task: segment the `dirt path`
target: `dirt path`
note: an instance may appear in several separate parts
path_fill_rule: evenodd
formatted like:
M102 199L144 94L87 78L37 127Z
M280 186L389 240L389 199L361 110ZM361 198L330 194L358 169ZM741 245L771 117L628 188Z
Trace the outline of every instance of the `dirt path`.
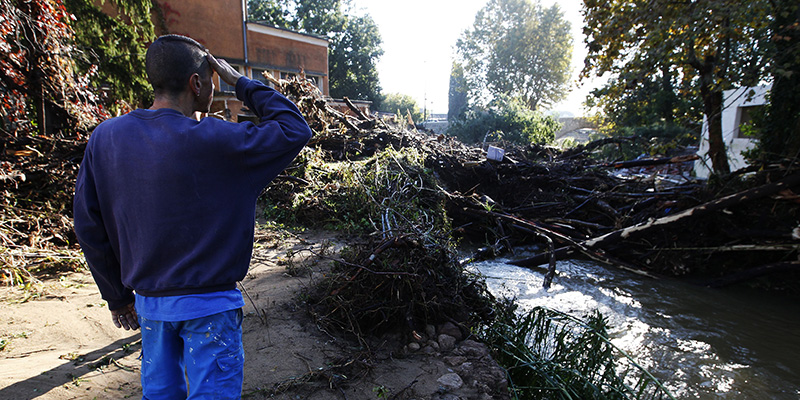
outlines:
M242 283L247 296L243 332L246 353L244 398L311 399L486 399L497 398L496 388L503 383L502 372L492 365L484 347L470 340L461 341L451 348L440 348L435 340L422 340L419 350L403 348L400 336L385 337L370 344L370 355L357 344L327 334L319 329L306 312L300 294L302 288L320 277L327 270L327 261L317 258L322 249L341 247L329 235L309 234L298 236L273 232L259 232L249 275ZM110 315L88 272L77 272L36 285L32 290L4 287L0 288L3 311L0 315L0 338L3 348L0 352L0 399L108 399L141 398L139 376L140 334L114 328Z

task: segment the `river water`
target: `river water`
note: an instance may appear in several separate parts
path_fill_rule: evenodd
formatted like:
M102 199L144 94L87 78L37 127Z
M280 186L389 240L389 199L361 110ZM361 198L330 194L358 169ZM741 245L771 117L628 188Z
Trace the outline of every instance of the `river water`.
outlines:
M800 399L800 302L740 290L722 290L705 288L670 279L652 279L587 261L560 261L557 265L558 274L549 290L542 289L543 272L507 265L506 260L499 259L470 264L468 268L480 272L485 278L491 292L497 296L516 297L522 310L541 305L582 318L597 309L608 319L613 343L625 351L663 383L679 399Z

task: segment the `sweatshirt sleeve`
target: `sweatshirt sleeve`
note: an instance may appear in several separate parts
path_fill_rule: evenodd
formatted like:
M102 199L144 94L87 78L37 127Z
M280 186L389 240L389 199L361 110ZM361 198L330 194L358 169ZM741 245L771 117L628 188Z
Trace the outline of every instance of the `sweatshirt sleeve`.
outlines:
M88 145L77 177L73 208L74 216L74 228L77 238L94 279L100 290L102 297L108 304L110 310L116 310L134 301L132 290L125 287L121 280L120 264L118 258L111 245L100 210L100 206L92 172L92 157Z
M312 137L312 132L298 108L294 103L278 92L259 81L242 77L237 81L236 88L237 97L259 117L260 121L257 125L248 122L247 135L250 143L247 147L253 150L247 159L254 170L261 170L263 174L259 178L259 182L262 188L267 184L295 158Z

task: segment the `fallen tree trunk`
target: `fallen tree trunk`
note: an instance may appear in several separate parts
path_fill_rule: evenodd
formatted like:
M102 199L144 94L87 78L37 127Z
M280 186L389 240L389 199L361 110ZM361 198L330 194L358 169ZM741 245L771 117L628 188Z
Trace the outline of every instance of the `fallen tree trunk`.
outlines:
M734 245L710 247L685 247L663 248L654 249L660 251L681 251L704 252L739 252L744 251L748 252L763 251L791 252L800 250L800 245L796 244L772 244L768 245L746 244Z
M541 225L532 221L528 221L512 215L501 213L487 211L475 210L477 212L511 221L513 227L531 232L538 235L544 235L551 239L554 239L560 242L570 244L572 248L577 249L588 257L597 261L617 266L619 268L638 274L653 278L657 277L623 261L608 255L602 250L593 249L570 237L554 230ZM555 257L550 257L548 262L552 263L555 261ZM554 253L565 250L559 249L549 251Z
M348 97L343 97L343 100L350 110L354 112L361 121L369 120L371 118L369 118L357 107L356 107Z
M539 266L548 263L551 256L550 252L544 252L522 260L510 261L508 264L516 266L529 268ZM564 259L576 253L573 247L561 247L556 249L552 253L556 259Z

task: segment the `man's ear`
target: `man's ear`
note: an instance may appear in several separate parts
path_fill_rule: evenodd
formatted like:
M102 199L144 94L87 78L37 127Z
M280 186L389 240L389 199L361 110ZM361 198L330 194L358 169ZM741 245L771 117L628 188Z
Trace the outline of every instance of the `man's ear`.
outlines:
M193 73L191 76L189 81L190 87L195 97L199 96L201 91L201 87L202 85L200 77L198 73Z

